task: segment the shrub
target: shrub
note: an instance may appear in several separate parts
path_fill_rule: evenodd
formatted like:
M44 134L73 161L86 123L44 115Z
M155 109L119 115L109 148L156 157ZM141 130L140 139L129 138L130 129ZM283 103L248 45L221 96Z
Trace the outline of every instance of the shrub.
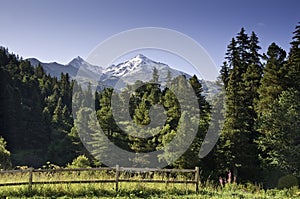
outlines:
M298 180L295 176L291 175L287 175L282 177L278 180L277 188L279 189L290 188L296 186L298 186Z
M5 140L1 137L0 138L0 169L7 169L11 168L12 165L10 159L10 153L6 148L6 144Z
M69 164L68 163L67 167L72 168L87 168L91 166L90 163L89 159L85 156L83 155L81 155L79 156L72 161L71 165Z

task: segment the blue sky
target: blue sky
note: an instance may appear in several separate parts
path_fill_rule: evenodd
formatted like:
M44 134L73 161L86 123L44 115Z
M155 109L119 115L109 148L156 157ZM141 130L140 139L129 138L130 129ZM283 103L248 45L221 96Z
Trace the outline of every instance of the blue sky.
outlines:
M294 28L300 19L300 0L277 1L257 0L246 1L222 0L210 0L204 1L198 0L106 0L87 0L83 1L57 0L42 1L38 0L0 0L0 45L7 47L12 51L26 58L35 57L45 62L54 61L66 63L78 55L84 58L101 42L113 35L132 28L151 27L160 27L172 29L183 33L194 39L203 46L212 58L217 66L221 65L229 41L243 26L249 34L254 30L259 37L264 53L270 43L274 41L283 48L288 50Z

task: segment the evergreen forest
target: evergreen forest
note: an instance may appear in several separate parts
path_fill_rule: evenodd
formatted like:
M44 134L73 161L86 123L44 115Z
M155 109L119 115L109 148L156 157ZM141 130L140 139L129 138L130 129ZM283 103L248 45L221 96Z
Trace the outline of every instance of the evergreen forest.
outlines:
M117 93L117 98L123 102L130 89L136 91L130 96L129 105L130 117L135 124L143 126L151 122L151 108L163 107L162 116L166 118L162 128L149 129L148 135L153 135L145 138L134 137L138 133L125 118L121 125L133 134L129 135L115 122L112 110L111 99L114 92L113 88L107 88L93 92L90 85L85 89L68 75L62 73L60 77L53 77L46 73L41 65L34 67L27 61L2 46L0 51L0 169L11 169L23 166L38 168L51 164L65 167L79 156L86 156L91 167L107 166L96 157L112 156L108 150L101 146L101 139L87 140L88 145L93 146L97 151L87 150L78 133L79 129L85 129L93 137L97 137L97 125L101 126L104 133L111 142L125 150L137 153L146 153L164 148L168 152L167 144L178 134L183 139L179 141L184 143L188 133L180 130L189 128L188 124L194 124L198 126L195 136L190 146L177 160L170 163L167 167L181 169L199 166L202 178L218 181L219 177L226 177L230 170L238 182L247 182L262 183L267 187L275 187L280 177L290 175L300 180L300 22L293 33L288 53L274 42L270 44L266 52L261 52L259 37L253 32L249 34L243 27L229 42L217 82L222 90L209 103L204 96L201 83L195 75L190 78L183 76L168 79L167 85L161 85L158 79L157 71L153 70L151 82L138 82ZM208 155L201 159L198 154L210 124L220 136L217 143ZM193 107L183 108L181 100L189 100L184 94L191 85L199 108L199 117L195 117ZM94 95L95 110L85 106ZM98 124L89 118L92 111L96 112ZM134 163L136 167L146 164L135 159ZM213 117L215 110L211 107L218 107L218 118ZM74 107L75 100L81 100L81 106ZM160 159L168 160L168 153ZM183 96L174 95L174 89ZM72 113L76 112L77 118ZM120 105L119 109L125 108Z

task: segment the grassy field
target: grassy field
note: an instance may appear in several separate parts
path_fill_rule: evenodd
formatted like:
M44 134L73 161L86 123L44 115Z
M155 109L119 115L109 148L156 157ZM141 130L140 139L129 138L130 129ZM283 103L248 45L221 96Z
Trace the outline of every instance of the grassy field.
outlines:
M285 198L300 198L300 190L297 188L279 190L275 189L269 190L265 190L258 186L250 184L243 185L231 184L226 184L223 188L212 183L208 182L203 184L200 184L199 193L195 193L195 185L190 184L152 183L146 183L120 182L118 191L115 190L115 183L100 183L78 184L49 184L33 185L31 189L29 189L28 185L0 187L0 198L83 198L201 198L218 199L247 198L251 199L256 198L276 198L280 199ZM97 171L89 172L48 173L34 173L33 181L55 181L59 180L110 179L114 179L114 173L105 171ZM0 183L15 182L28 182L28 173L18 173L16 174L1 174L0 179ZM183 180L191 177L189 176L181 176L176 176L176 179ZM152 178L159 179L167 178L164 176L156 175ZM138 175L130 178L141 179L142 177ZM123 174L122 179L130 177Z

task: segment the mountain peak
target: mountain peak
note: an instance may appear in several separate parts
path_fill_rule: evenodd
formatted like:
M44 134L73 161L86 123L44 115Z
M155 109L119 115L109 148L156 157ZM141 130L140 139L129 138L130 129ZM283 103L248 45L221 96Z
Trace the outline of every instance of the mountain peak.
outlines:
M153 62L153 61L149 59L149 58L142 54L139 54L137 55L133 58L128 61L131 62L139 62L137 63L145 62L149 62L149 61Z
M84 61L84 59L79 56L78 55L75 59L79 60L80 61Z
M75 57L71 62L77 60L75 61L83 62L85 60L79 56Z
M142 54L139 54L135 56L135 58L142 59L149 59L147 57Z
M69 65L71 65L75 67L75 68L79 68L82 64L83 63L85 62L84 59L79 56L77 56L77 57L71 60L68 64Z

